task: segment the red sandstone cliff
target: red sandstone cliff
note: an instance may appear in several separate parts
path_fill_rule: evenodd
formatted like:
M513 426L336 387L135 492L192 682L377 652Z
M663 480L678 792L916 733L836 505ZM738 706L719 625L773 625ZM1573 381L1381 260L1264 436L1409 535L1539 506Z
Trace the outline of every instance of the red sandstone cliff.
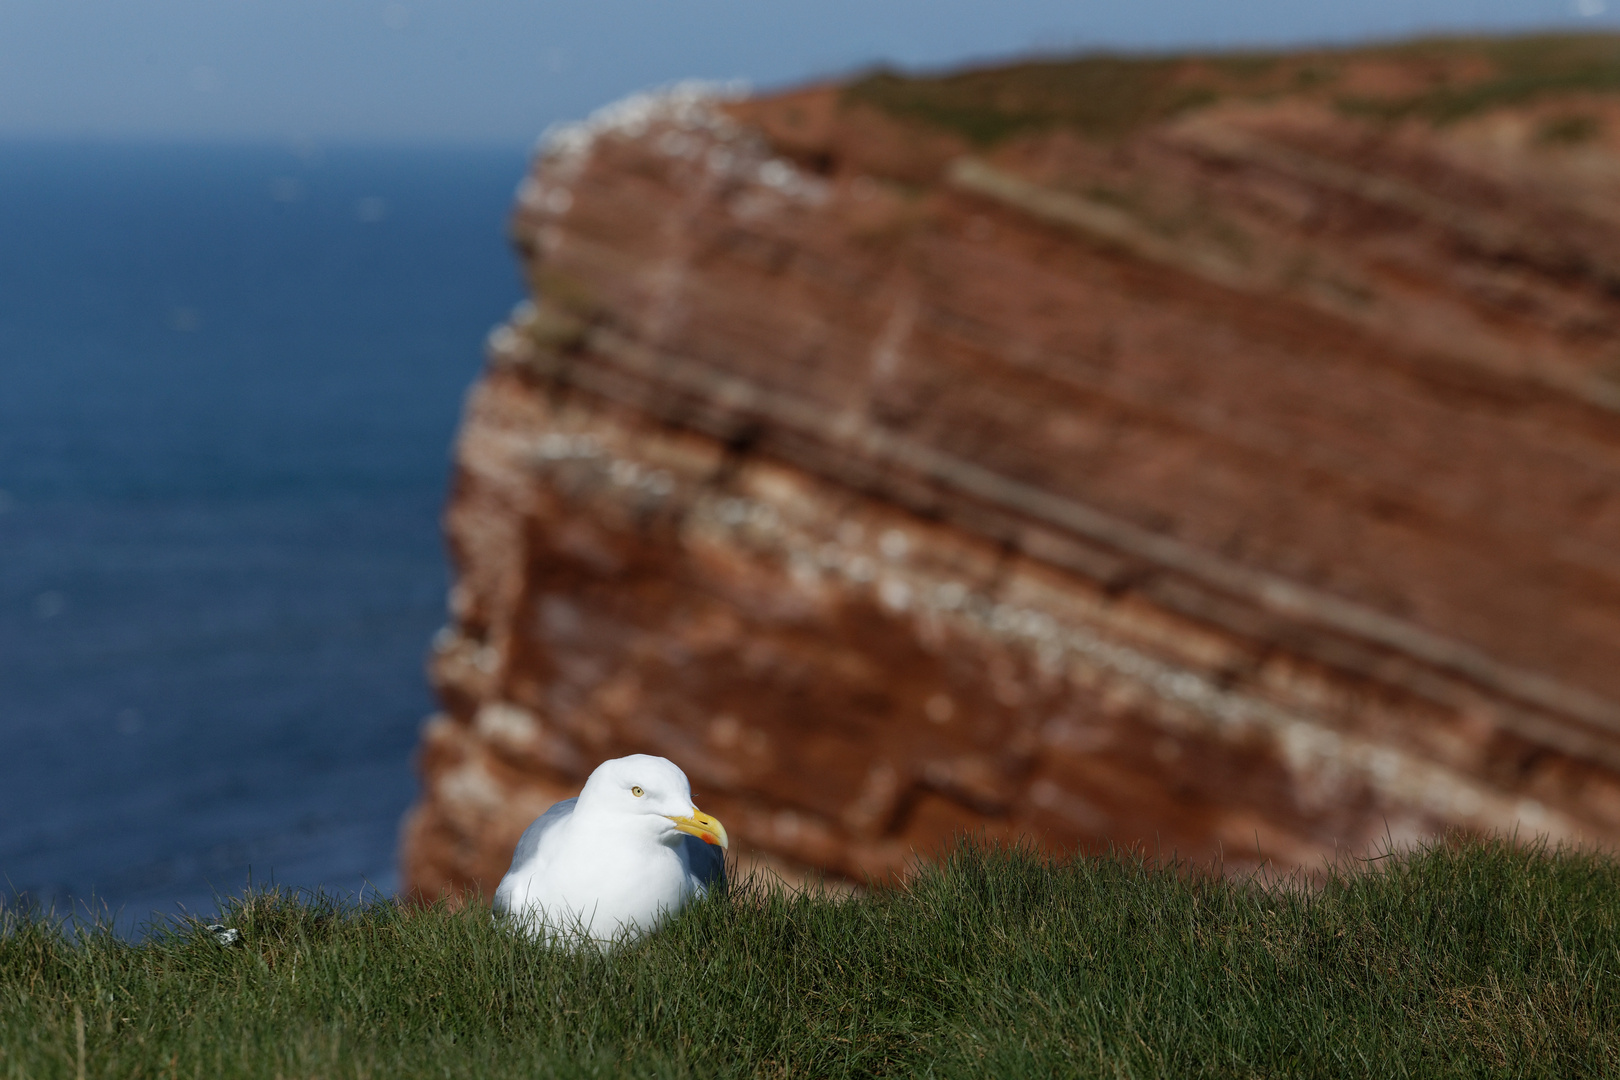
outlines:
M1287 56L1053 62L929 79L889 76L725 103L691 90L631 100L551 139L521 190L512 228L536 297L491 337L489 370L468 400L447 522L458 578L431 669L444 707L422 737L423 795L403 831L406 885L424 894L493 886L523 825L606 757L642 750L677 760L746 854L850 876L888 872L960 829L1060 844L1140 843L1232 865L1310 865L1329 852L1461 826L1610 841L1620 836L1620 75L1620 40L1591 38L1413 46Z

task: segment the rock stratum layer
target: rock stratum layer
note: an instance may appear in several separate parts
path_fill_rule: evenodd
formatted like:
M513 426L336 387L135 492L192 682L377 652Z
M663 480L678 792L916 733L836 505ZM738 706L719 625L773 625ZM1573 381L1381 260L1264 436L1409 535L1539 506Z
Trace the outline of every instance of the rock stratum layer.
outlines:
M1130 843L1235 867L1311 867L1327 856L1461 827L1611 843L1620 829L1620 43L1583 38L1419 45L1281 56L1047 62L926 79L885 74L752 100L683 89L624 102L550 138L520 190L512 230L535 293L490 339L489 366L467 403L447 520L457 579L430 669L444 708L422 735L422 797L404 824L406 888L423 896L493 889L522 827L605 758L639 750L672 757L748 859L855 879L892 874L962 830L1081 848Z

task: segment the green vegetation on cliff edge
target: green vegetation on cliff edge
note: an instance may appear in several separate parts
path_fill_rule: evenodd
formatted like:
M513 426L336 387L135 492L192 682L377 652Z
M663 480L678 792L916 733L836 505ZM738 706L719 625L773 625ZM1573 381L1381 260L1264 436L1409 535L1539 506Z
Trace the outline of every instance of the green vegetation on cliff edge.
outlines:
M484 911L411 910L386 901L361 906L265 891L227 904L223 921L241 930L242 944L223 948L200 925L175 927L137 944L15 912L0 919L0 1078L134 1077L903 1076L1620 1076L1620 866L1604 856L1460 841L1330 874L1314 888L1266 888L1122 856L1053 863L1025 852L964 847L903 887L843 900L784 892L754 879L687 910L662 933L609 954L552 951L503 933Z
M936 75L907 75L883 69L851 82L843 91L846 103L870 105L899 118L951 131L982 147L1022 134L1064 129L1101 141L1123 138L1144 127L1223 100L1317 99L1344 113L1379 120L1419 119L1445 124L1493 109L1525 104L1553 96L1620 93L1620 35L1589 34L1428 40L1377 46L1281 53L1229 53L1140 56L1106 53L1028 62Z

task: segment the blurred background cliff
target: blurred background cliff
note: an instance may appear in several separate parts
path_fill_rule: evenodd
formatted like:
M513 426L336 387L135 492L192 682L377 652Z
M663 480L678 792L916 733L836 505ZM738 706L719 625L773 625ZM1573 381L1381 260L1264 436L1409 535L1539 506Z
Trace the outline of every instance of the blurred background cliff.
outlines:
M435 893L487 884L521 822L608 754L645 748L677 759L750 856L792 872L883 873L960 827L1081 844L1139 841L1241 864L1305 865L1336 848L1458 825L1607 840L1620 828L1616 750L1616 266L1620 54L1604 4L1379 3L1317 11L1286 3L661 5L84 3L0 6L0 879L41 902L106 901L133 921L261 881ZM633 104L565 135L525 178L535 134L628 93L689 76L766 86L753 99L686 94ZM1563 36L1342 50L1365 39L1532 31ZM1061 59L1100 47L1204 58ZM448 453L474 379L456 465Z

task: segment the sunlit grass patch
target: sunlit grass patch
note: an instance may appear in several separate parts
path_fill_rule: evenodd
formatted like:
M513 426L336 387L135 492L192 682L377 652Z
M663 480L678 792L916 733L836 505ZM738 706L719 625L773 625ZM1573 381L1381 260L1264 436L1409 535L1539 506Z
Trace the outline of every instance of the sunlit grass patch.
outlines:
M1316 99L1346 113L1377 121L1416 118L1442 125L1497 108L1521 105L1556 95L1620 94L1620 34L1572 34L1443 39L1286 53L1245 52L1171 55L1097 53L937 74L909 74L879 69L851 82L843 91L845 103L873 106L894 116L953 132L976 146L987 146L1018 135L1064 128L1100 142L1123 138L1143 128L1219 102L1237 100ZM1369 72L1386 86L1376 92L1363 85Z
M1620 869L1605 856L1462 841L1327 873L1309 887L1266 887L1128 856L1052 861L1026 851L963 846L901 886L842 897L792 892L759 877L687 910L661 933L615 950L552 950L501 931L484 909L416 909L265 890L228 903L220 920L242 932L239 946L224 946L200 924L175 925L135 945L99 929L8 913L0 940L0 1077L76 1077L82 1021L85 1076L914 1076L1177 1076L1596 1075L1620 1070Z

